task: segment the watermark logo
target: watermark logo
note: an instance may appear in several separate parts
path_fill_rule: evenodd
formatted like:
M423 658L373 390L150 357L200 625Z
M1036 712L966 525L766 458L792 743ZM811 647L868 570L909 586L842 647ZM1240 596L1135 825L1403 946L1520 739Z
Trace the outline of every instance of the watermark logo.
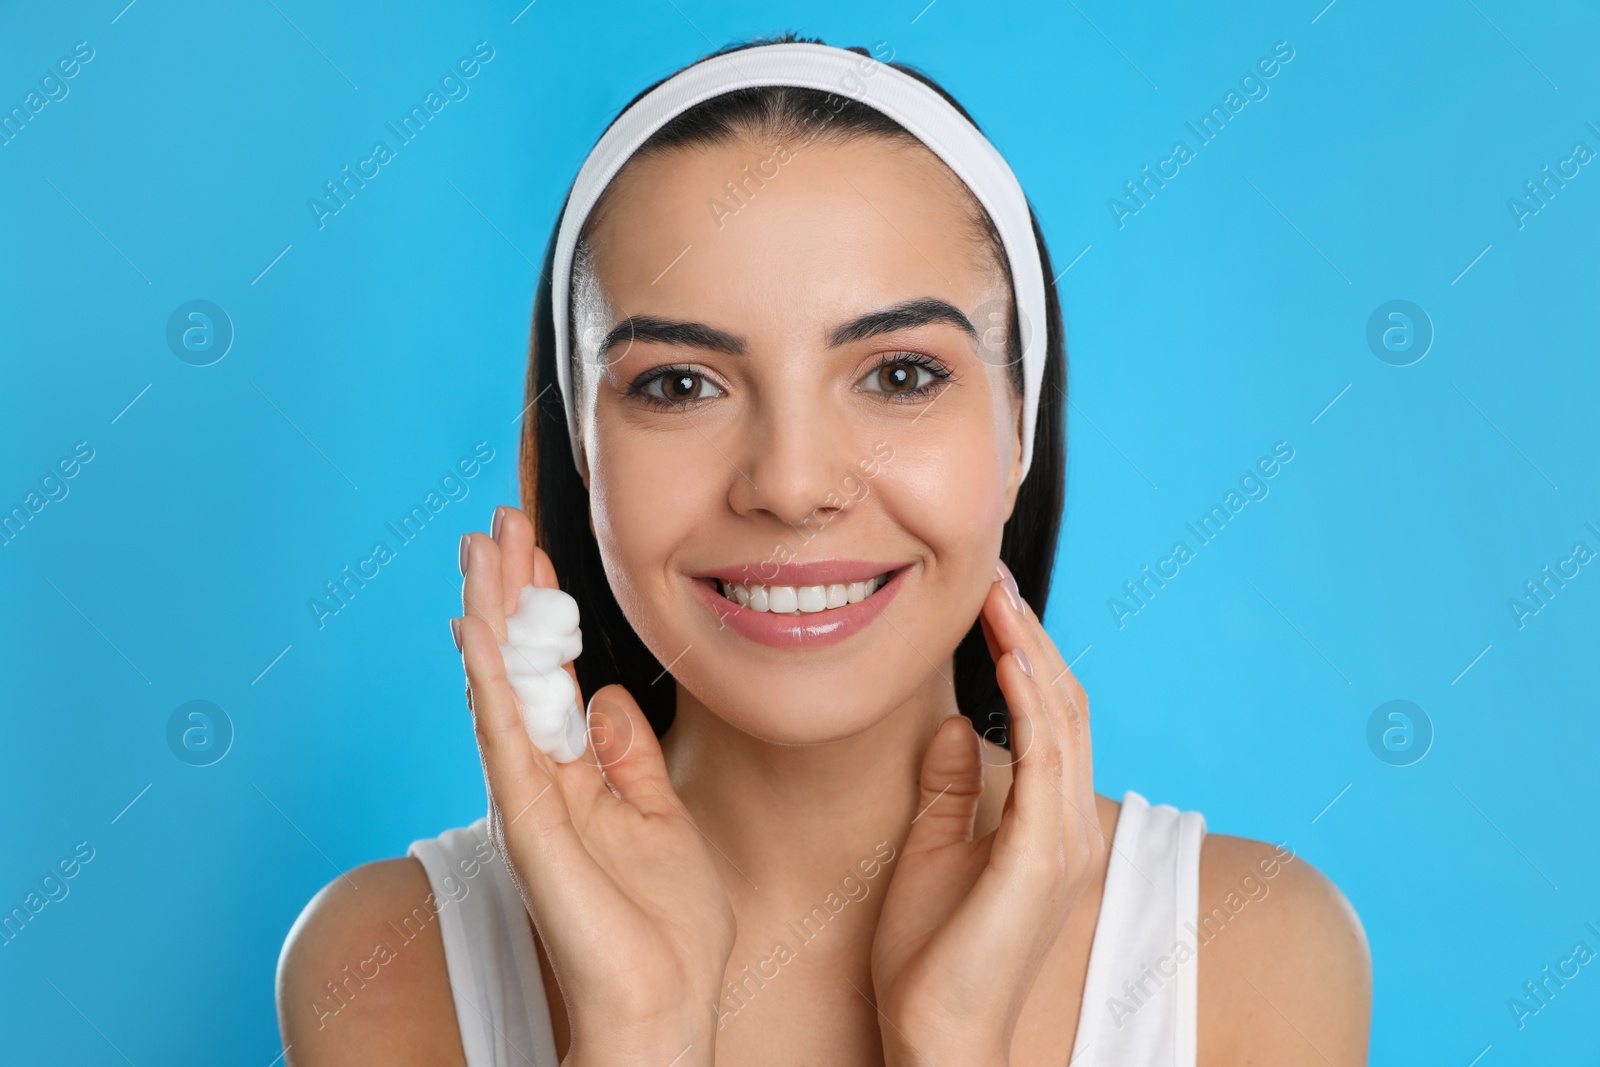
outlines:
M1032 338L1032 323L1008 295L1007 297L985 301L973 310L971 321L976 333L973 343L975 354L985 363L1007 370L1021 360ZM1013 336L1013 316L1015 316L1015 336Z
M203 767L212 765L223 759L231 748L234 736L233 724L226 711L214 703L203 700L191 700L177 707L168 718L166 729L167 746L179 760L192 766Z
M1407 700L1395 699L1380 705L1369 717L1366 730L1368 747L1379 760L1392 766L1403 767L1412 765L1423 759L1431 748L1434 736L1434 729L1430 717L1421 707Z
M1410 366L1420 361L1430 350L1434 335L1432 320L1421 307L1409 301L1396 299L1386 302L1375 309L1369 318L1366 330L1368 347L1382 361L1396 367Z
M234 339L234 328L230 317L224 309L214 303L204 300L191 300L181 305L172 312L167 323L166 336L168 347L179 359L193 366L204 367L217 363L228 354Z

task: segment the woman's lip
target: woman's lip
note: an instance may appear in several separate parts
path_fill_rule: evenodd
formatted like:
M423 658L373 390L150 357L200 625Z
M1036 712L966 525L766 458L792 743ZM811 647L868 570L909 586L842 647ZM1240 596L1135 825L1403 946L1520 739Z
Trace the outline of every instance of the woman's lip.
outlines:
M719 623L758 643L771 647L785 649L826 647L844 641L867 627L883 611L905 582L911 567L903 566L893 572L887 582L873 594L858 602L813 613L783 614L756 611L729 600L718 591L715 580L710 578L694 578L692 583Z
M861 560L830 560L780 564L768 561L719 567L694 575L700 579L718 579L730 583L798 586L841 584L868 580L910 565L905 562L876 562Z

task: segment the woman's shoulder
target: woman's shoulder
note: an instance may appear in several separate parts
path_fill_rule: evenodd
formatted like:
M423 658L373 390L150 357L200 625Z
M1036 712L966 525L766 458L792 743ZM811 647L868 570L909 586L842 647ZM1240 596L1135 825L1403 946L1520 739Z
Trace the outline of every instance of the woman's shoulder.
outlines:
M280 1026L287 1052L286 1067L306 1067L353 1062L465 1065L439 923L418 918L435 914L432 883L421 862L410 856L367 863L333 879L306 905L287 936L277 967L277 997Z
M1206 834L1200 856L1198 912L1193 931L1200 959L1199 1042L1202 1063L1268 1062L1280 1064L1354 1065L1366 1063L1371 999L1370 955L1361 922L1339 887L1290 847L1230 835Z

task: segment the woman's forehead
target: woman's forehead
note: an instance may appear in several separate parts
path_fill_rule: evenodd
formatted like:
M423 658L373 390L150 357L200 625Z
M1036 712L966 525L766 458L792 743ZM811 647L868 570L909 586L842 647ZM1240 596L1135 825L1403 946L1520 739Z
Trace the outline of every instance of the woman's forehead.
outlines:
M933 154L918 144L873 138L839 143L817 141L798 149L751 140L660 153L632 163L614 183L588 242L601 291L617 319L642 311L811 320L823 312L835 318L843 308L887 305L932 295L964 307L989 299L1004 282L1003 269L983 240L971 195Z

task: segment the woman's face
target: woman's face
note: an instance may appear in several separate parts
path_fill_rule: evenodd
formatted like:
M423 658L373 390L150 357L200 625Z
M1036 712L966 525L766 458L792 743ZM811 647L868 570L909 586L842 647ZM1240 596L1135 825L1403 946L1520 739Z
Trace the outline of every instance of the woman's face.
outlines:
M793 154L746 142L637 159L616 181L592 232L593 284L580 290L577 325L585 386L594 395L582 428L594 529L612 590L645 644L691 694L731 725L764 740L790 744L835 740L861 732L929 686L952 690L952 653L975 619L991 582L1020 474L1020 401L1011 385L1004 334L1010 303L1003 270L975 232L970 202L955 176L920 145L871 139L839 145L814 143ZM788 614L861 596L884 573L889 583L854 604ZM755 603L741 606L718 591L744 584Z

